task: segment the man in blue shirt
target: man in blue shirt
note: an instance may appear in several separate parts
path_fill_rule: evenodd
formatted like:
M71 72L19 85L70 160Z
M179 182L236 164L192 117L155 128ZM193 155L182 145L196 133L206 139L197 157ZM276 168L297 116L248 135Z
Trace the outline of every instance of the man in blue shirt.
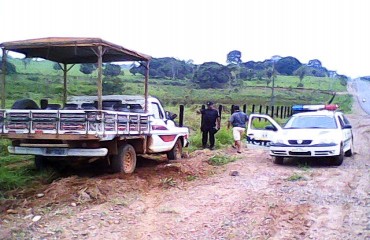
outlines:
M229 129L232 124L233 128L233 136L236 148L238 153L241 153L242 147L241 138L243 133L245 132L246 124L247 123L249 118L248 117L246 113L240 111L239 105L235 105L234 108L234 112L231 116L229 120L227 128Z

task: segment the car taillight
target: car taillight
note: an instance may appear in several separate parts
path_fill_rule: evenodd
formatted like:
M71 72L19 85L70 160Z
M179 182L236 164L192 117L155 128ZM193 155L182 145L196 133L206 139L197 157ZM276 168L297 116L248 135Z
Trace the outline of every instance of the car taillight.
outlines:
M152 130L168 130L167 127L166 127L162 125L152 125Z
M176 137L176 135L160 135L162 136L158 136L165 142L169 142L173 141Z

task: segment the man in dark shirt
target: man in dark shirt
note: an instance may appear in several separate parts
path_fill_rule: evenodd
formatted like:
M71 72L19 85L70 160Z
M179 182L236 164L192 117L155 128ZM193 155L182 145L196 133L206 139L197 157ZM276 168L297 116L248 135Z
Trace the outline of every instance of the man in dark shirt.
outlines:
M207 102L207 109L205 109L201 111L202 117L201 125L202 137L202 144L203 148L206 148L207 144L208 136L209 134L210 149L212 150L214 149L215 141L215 134L218 130L220 127L220 117L218 112L214 107L214 103L212 102Z

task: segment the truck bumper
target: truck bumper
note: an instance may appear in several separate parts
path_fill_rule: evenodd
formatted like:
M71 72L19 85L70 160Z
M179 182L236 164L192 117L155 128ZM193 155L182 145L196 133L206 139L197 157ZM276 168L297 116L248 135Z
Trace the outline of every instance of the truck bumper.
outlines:
M31 155L52 156L70 156L91 157L101 157L106 156L108 152L107 148L86 149L70 148L42 148L26 147L22 147L8 146L8 149L9 153L15 154L26 155Z

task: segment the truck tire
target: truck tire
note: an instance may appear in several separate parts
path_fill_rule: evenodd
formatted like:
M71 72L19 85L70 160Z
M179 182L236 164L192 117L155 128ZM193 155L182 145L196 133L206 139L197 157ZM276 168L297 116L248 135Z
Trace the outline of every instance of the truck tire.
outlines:
M22 100L18 100L13 104L12 109L39 109L38 105L33 100L29 99L20 99Z
M46 157L38 155L36 155L34 159L34 164L36 169L40 171L46 169L47 165L47 161Z
M182 158L182 144L180 139L178 139L175 144L173 148L165 154L167 154L167 159L170 160L177 160Z
M121 172L129 174L134 172L136 165L137 159L135 150L132 145L128 144L124 144L119 147L118 154L113 156L111 165L114 172Z

